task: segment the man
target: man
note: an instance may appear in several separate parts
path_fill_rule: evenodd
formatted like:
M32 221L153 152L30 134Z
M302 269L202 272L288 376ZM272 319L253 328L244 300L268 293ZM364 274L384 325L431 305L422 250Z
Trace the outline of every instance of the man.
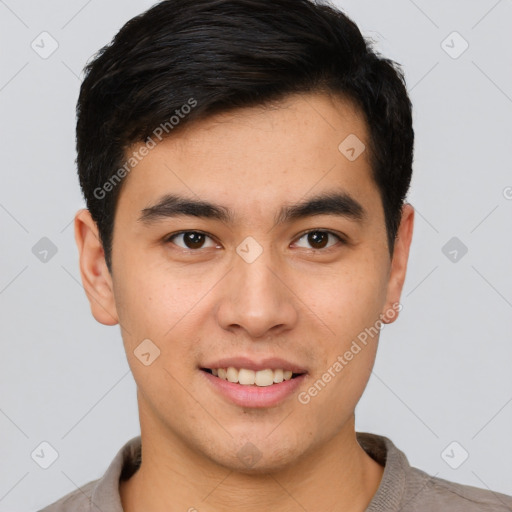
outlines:
M373 53L352 21L334 8L304 0L167 0L128 22L87 67L77 106L77 159L80 181L88 209L77 212L75 226L82 280L96 321L120 326L128 360L137 385L141 436L130 440L119 452L104 476L43 509L49 511L257 511L501 511L512 510L512 497L435 478L412 466L389 438L355 431L354 411L368 381L375 358L380 327L397 319L413 230L414 209L405 200L411 179L414 137L410 102L398 67Z

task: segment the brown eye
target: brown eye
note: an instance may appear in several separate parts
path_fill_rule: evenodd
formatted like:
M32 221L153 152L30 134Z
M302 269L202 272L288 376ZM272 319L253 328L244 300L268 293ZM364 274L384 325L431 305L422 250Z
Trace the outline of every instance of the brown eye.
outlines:
M317 232L319 231L315 232L308 233L307 237L308 243L310 243L314 249L321 249L325 247L327 245L328 241L328 234L324 232Z
M305 239L312 249L316 250L320 250L331 247L337 243L335 242L344 242L344 240L339 236L332 232L323 230L313 230L303 234L298 241ZM334 243L328 245L330 236L335 237Z
M196 231L185 231L172 235L166 239L167 242L171 242L180 247L184 249L195 250L203 248L206 240L211 238L204 233ZM181 244L174 241L179 240L182 239ZM211 243L210 247L215 247L215 243Z

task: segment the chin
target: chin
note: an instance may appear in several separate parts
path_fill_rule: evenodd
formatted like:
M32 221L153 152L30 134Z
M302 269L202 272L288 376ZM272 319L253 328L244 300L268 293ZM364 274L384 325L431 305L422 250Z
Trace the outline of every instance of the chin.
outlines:
M293 466L297 457L290 453L285 456L273 453L261 454L260 458L255 462L248 460L248 461L235 457L235 458L228 456L227 460L217 460L216 462L230 470L239 473L249 475L266 475L283 471Z
M271 441L263 435L259 437L250 437L250 439L240 439L229 446L230 451L226 451L226 445L219 446L219 451L211 452L211 444L208 448L210 453L205 453L211 460L229 470L248 475L260 475L279 472L293 466L305 453L304 443L298 443L291 445L288 438L288 443L286 443L286 436L278 437Z

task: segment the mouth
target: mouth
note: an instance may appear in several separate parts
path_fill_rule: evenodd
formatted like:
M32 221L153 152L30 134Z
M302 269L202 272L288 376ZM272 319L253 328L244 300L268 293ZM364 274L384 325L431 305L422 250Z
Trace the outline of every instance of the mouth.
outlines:
M268 368L259 370L255 370L244 368L237 368L230 366L229 367L211 368L200 368L200 370L220 379L226 381L244 386L253 387L267 387L279 384L285 381L289 381L298 378L307 372L294 372L291 370L279 368Z
M300 388L305 386L308 378L308 371L306 367L285 359L277 357L268 357L264 359L257 360L253 357L242 355L201 362L197 369L204 378L207 389L211 389L217 395L231 403L244 408L273 408L285 404Z

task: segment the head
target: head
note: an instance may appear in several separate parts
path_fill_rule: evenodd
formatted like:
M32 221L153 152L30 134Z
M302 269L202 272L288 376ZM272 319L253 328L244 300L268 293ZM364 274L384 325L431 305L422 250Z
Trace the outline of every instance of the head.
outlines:
M375 53L353 22L337 9L305 0L166 0L128 22L87 66L77 106L77 165L87 208L76 215L75 232L80 252L82 279L96 320L107 325L120 324L126 352L137 385L142 428L180 442L184 449L230 468L248 469L240 453L250 440L260 456L251 471L287 466L331 440L348 425L369 377L376 352L379 327L396 319L412 234L413 210L404 202L412 174L413 138L411 107L399 66ZM274 404L253 407L226 398L211 385L212 376L203 371L233 358L245 358L244 368L266 360L273 368L285 363L302 375L293 392Z

